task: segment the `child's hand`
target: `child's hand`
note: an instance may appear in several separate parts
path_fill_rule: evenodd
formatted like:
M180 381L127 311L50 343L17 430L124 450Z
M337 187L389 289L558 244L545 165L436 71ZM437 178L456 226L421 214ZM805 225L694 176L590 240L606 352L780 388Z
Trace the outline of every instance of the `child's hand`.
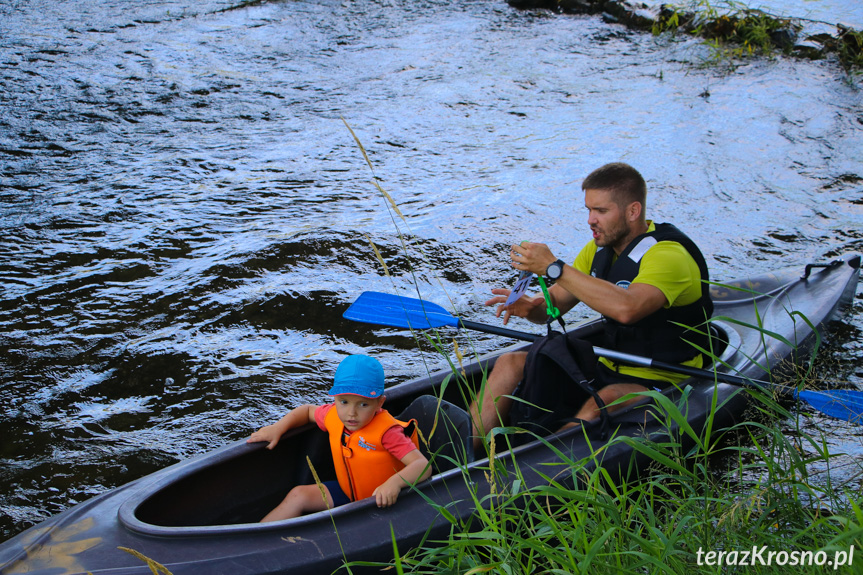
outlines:
M280 439L287 431L315 421L314 413L318 406L307 404L297 407L291 411L276 423L263 427L254 433L247 439L247 443L264 442L268 442L267 449L271 450L278 444Z
M384 508L393 505L397 500L401 488L390 485L390 481L388 481L374 489L373 496L375 497L376 503L379 508ZM400 482L402 478L398 478Z
M272 449L277 445L282 434L282 432L275 424L273 425L266 426L251 434L251 436L247 439L246 443L264 442L268 442L267 449Z
M418 449L413 449L400 460L406 466L400 472L396 473L374 490L373 495L379 508L384 508L393 505L397 500L401 489L415 482L428 478L431 474L431 469L426 458Z

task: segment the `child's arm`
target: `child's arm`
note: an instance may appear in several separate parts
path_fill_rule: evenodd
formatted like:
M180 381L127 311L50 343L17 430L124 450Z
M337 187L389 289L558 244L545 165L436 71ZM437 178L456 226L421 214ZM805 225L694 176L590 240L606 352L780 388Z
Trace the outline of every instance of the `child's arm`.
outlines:
M378 507L387 507L395 503L402 488L406 486L427 479L431 474L431 467L427 459L419 450L415 449L404 456L400 461L406 466L400 471L395 473L386 481L375 489L373 494Z
M247 439L247 443L261 442L265 441L269 442L266 449L273 449L277 444L284 433L293 428L298 427L314 421L314 413L318 406L309 404L306 404L293 409L276 423L263 427L254 433Z

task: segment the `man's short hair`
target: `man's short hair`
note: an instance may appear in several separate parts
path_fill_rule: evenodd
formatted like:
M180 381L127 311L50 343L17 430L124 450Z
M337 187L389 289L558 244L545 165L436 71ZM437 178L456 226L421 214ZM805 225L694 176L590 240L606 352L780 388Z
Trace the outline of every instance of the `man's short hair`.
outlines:
M646 184L642 176L636 169L625 163L617 162L604 165L596 169L587 176L582 184L582 189L604 190L611 191L615 201L619 206L623 207L633 202L640 202L644 211L646 207Z

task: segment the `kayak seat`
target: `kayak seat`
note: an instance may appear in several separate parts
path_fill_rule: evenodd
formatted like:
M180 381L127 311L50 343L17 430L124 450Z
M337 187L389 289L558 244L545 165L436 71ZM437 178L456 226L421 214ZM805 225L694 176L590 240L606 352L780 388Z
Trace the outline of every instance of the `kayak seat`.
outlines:
M472 462L474 458L471 439L472 426L469 414L464 410L449 402L432 395L423 395L414 400L397 418L402 421L416 420L420 438L419 445L420 451L431 462L434 474L441 473L458 465Z

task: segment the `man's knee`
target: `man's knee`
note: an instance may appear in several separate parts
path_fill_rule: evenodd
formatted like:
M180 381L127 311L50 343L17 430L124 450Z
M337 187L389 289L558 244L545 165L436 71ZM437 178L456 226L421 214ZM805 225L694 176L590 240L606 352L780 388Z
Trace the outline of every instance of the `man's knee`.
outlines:
M526 352L510 352L499 357L487 379L482 394L471 403L470 412L474 422L473 431L475 438L475 448L479 445L480 437L486 433L493 427L505 424L512 400L506 397L514 392L523 376Z
M521 369L523 370L527 354L527 352L519 351L517 352L509 352L500 356L497 361L495 366L496 370L501 365L503 365L505 369Z
M526 352L511 352L503 355L498 358L489 377L489 384L495 387L502 388L503 393L511 393L523 378L525 362L527 354Z
M618 388L613 385L600 389L597 393L604 404L607 405L619 399L624 395Z
M647 388L637 384L630 384L613 384L600 389L597 393L602 401L608 408L610 413L627 406L639 400L639 397L633 397L624 402L614 405L609 405L630 394L647 391ZM590 402L596 407L595 401L591 398Z

